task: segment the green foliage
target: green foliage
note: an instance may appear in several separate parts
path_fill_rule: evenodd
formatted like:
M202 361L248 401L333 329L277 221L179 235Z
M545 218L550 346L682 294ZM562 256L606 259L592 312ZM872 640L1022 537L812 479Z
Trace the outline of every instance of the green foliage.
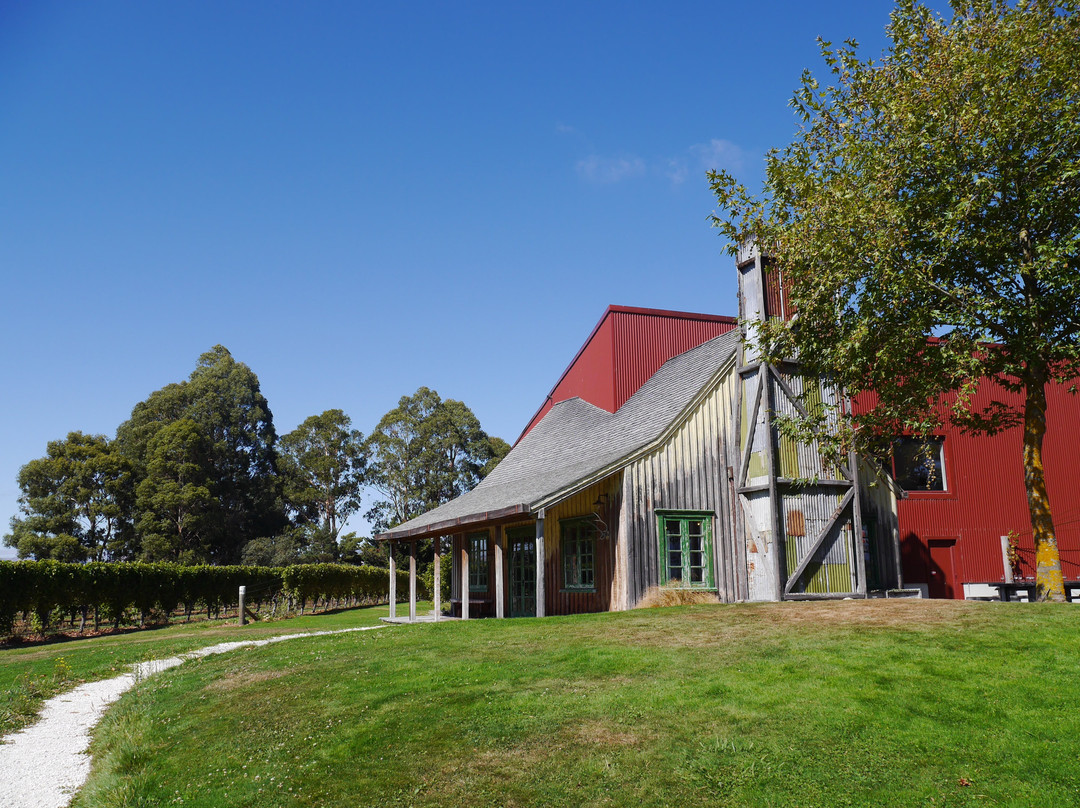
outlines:
M807 71L792 103L804 123L792 145L768 155L765 194L756 199L724 172L710 175L721 208L714 220L734 249L748 239L767 246L797 307L797 328L773 321L764 330L772 357L798 356L808 374L830 376L852 394L873 390L876 405L855 420L863 439L888 439L902 431L931 432L945 417L972 428L993 431L1019 423L1021 413L999 400L980 410L972 397L979 379L989 376L1011 391L1051 378L1068 379L1080 371L1080 83L1074 62L1080 37L1080 12L1072 0L1011 4L997 0L956 3L951 22L912 2L899 3L887 31L893 43L879 60L860 60L854 41L836 48L821 42L833 84L825 87ZM945 393L953 394L947 408L939 406Z
M856 413L843 413L839 433L822 434L826 418L807 419L819 438L878 454L901 433L928 435L951 423L972 431L992 433L1024 423L1024 473L1036 544L1046 550L1039 563L1040 594L1064 598L1041 459L1046 423L1045 385L1080 375L1080 74L1075 67L1080 40L1080 5L1074 0L955 0L951 21L910 0L901 1L887 30L892 43L880 59L861 60L853 40L838 47L820 43L831 81L826 87L807 70L791 103L803 122L793 143L768 155L764 194L757 199L725 172L709 174L720 208L714 219L734 252L752 241L771 254L797 312L795 320L763 323L758 335L771 362L797 356L806 375L828 379L854 397L866 392Z
M11 634L16 617L23 612L35 614L40 631L47 632L53 614L69 614L77 610L97 610L118 627L132 608L138 612L140 623L155 610L167 614L182 605L189 615L198 603L215 612L237 603L239 585L247 586L250 600L264 601L281 594L302 604L315 599L350 599L373 603L388 597L389 583L386 569L340 564L313 564L288 567L192 565L94 562L87 564L69 564L48 560L10 562L0 561L0 634ZM398 571L398 592L407 593L408 573Z
M138 487L139 532L142 538L142 557L148 561L169 561L185 563L196 563L212 557L212 532L220 521L219 503L210 491L215 487L210 461L211 448L209 442L196 422L189 418L182 418L162 427L148 441L145 462L145 476Z
M367 457L363 433L351 428L351 419L341 409L333 409L308 418L280 441L279 468L282 476L286 501L301 523L321 526L335 542L340 526L361 507L361 489L365 476Z
M382 418L367 442L371 457L369 482L385 497L375 503L365 516L377 532L408 520L473 488L510 451L506 441L486 435L474 413L461 401L443 399L434 391L422 386L411 396L403 396L396 407Z
M140 471L140 526L152 539L145 557L224 564L239 562L244 545L260 536L273 535L286 525L281 503L281 488L276 466L276 436L272 416L255 374L220 345L201 356L188 381L163 387L133 409L131 418L119 427L116 438L123 452Z
M21 515L12 520L11 533L4 538L6 544L17 549L20 557L69 561L131 558L134 549L130 515L134 492L134 478L131 465L105 436L85 434L75 431L62 440L49 442L46 457L29 462L20 469L17 479L21 492L19 500Z

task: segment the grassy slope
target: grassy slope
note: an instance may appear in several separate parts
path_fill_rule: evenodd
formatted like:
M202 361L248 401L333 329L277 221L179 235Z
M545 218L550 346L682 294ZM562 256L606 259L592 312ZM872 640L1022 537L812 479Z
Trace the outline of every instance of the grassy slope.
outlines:
M205 621L39 645L23 648L0 649L0 737L32 720L40 709L43 699L83 682L97 680L124 673L132 663L169 656L217 643L304 631L325 630L374 624L388 612L385 606L254 623L241 628L233 621Z
M190 663L144 683L108 715L95 742L96 769L76 805L321 806L409 805L915 805L1080 805L1080 715L1080 614L1069 606L878 601L681 608L579 617L424 625L298 641Z

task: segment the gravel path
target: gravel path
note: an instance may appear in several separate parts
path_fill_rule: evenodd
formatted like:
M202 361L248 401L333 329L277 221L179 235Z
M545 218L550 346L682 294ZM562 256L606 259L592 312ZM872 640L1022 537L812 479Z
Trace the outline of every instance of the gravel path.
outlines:
M0 808L64 808L89 775L91 759L87 752L90 742L90 733L109 706L136 683L160 671L177 666L188 660L226 652L243 647L261 646L297 638L370 630L385 626L377 626L281 635L265 639L221 643L178 656L145 662L133 666L132 672L109 679L82 685L46 701L36 724L4 737L0 743Z

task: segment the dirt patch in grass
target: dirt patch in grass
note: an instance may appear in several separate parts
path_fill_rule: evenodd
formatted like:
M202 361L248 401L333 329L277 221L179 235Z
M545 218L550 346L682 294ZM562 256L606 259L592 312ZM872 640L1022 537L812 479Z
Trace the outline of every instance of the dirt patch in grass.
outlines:
M606 747L636 747L648 741L655 734L642 731L628 731L624 728L615 727L606 722L591 720L574 727L569 734L569 740L574 744L582 744Z
M822 602L792 602L760 605L760 619L764 622L793 626L826 625L847 625L860 627L890 629L955 623L959 624L971 619L990 619L990 611L996 604L946 600L910 599L868 599L861 600Z
M598 640L623 642L633 645L691 648L720 647L762 638L763 632L775 637L785 629L800 631L816 626L856 630L889 630L932 631L953 623L959 628L994 620L1002 604L918 599L867 600L676 606L672 608L639 609L621 614L618 626L597 624ZM678 612L679 618L673 622L671 612ZM586 632L595 626L582 627Z
M203 689L209 692L226 692L262 682L279 678L285 675L285 671L261 671L253 673L242 673L214 680L207 684Z

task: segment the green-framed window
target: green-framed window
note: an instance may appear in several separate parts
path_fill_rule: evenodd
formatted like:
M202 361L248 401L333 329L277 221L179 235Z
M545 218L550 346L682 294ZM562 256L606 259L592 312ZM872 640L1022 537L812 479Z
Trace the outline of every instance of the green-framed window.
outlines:
M469 586L470 592L486 592L488 588L488 532L470 533L466 538L469 556Z
M561 552L563 571L563 586L565 590L596 592L595 570L596 548L596 529L594 521L589 518L564 520L560 522Z
M712 555L712 532L713 514L709 512L687 511L658 511L660 578L661 584L681 587L711 589L715 588Z

